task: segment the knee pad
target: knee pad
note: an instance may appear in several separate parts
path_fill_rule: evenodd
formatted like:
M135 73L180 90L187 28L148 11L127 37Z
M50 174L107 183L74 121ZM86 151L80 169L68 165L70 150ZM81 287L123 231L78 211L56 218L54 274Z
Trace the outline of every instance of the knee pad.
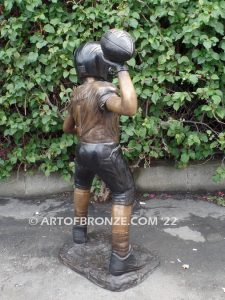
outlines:
M116 193L112 193L113 204L124 205L130 205L134 203L135 197L135 188L133 187L128 190L124 192Z

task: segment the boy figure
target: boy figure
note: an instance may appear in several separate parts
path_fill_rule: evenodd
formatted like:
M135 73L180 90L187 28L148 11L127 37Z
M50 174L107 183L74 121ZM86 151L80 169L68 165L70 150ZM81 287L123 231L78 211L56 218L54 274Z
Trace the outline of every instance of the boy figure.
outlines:
M138 263L129 242L129 226L134 200L134 181L129 168L123 158L121 148L119 142L119 115L133 116L137 110L137 96L126 66L105 60L103 54L100 43L96 42L89 42L80 46L74 53L74 60L77 73L78 79L82 84L74 89L68 110L68 114L64 120L63 129L64 133L75 133L78 137L78 143L76 147L76 164L75 175L74 208L75 216L78 223L73 226L73 242L81 244L87 242L87 225L83 225L84 218L87 219L90 190L93 179L96 174L102 179L111 190L113 202L112 209L112 250L109 267L109 272L116 276L143 268ZM112 69L115 70L118 76L121 97L119 95L117 89L112 83ZM118 217L121 222L115 222Z

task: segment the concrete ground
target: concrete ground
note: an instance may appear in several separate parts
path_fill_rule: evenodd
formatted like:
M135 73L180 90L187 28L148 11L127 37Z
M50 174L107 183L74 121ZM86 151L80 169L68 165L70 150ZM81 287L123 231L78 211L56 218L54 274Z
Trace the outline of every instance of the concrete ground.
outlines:
M59 217L72 217L72 208L71 195L65 194L39 199L16 199L8 198L0 199L0 300L36 299L40 300L101 299L119 299L178 300L225 299L225 209L210 203L198 200L190 195L163 197L158 196L141 204L142 208L136 212L135 218L141 218L139 222L144 223L147 219L152 225L132 226L132 242L143 244L150 249L158 252L161 264L143 283L126 291L117 293L105 290L97 286L60 263L57 256L61 246L71 238L71 226L59 223L69 223L68 219L64 222ZM110 216L110 204L90 204L90 214L95 217L104 216ZM33 216L40 222L36 225L30 225L28 220ZM90 230L105 230L104 226L91 226ZM51 217L58 217L56 225L47 225L52 221ZM184 264L189 265L188 269L182 268Z

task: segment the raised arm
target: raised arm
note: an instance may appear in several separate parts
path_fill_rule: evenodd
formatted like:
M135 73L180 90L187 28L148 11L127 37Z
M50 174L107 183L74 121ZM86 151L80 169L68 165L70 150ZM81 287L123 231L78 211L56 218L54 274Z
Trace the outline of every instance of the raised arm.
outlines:
M120 87L121 97L116 96L112 96L106 103L106 106L108 110L115 112L122 115L133 116L137 111L137 96L132 82L129 74L128 71L122 71L118 72L119 85Z

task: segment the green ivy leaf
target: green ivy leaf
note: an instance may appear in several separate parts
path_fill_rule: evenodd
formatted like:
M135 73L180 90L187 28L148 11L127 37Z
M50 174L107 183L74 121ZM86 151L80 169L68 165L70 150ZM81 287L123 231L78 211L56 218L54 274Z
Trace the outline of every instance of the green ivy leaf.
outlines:
M30 52L27 58L28 62L35 62L36 61L38 57L38 53L36 52Z
M192 74L188 77L190 82L194 85L196 85L198 81L198 76L196 74Z
M181 156L181 160L184 164L188 163L189 159L189 155L187 153L183 153Z
M129 20L129 25L134 28L137 28L138 26L138 21L136 19L132 18Z
M221 98L217 95L213 95L212 98L214 104L217 105L221 102Z
M44 30L49 33L55 33L55 31L54 27L50 24L47 24L44 26Z
M209 40L207 40L203 42L203 44L206 49L210 49L212 45L211 41Z

